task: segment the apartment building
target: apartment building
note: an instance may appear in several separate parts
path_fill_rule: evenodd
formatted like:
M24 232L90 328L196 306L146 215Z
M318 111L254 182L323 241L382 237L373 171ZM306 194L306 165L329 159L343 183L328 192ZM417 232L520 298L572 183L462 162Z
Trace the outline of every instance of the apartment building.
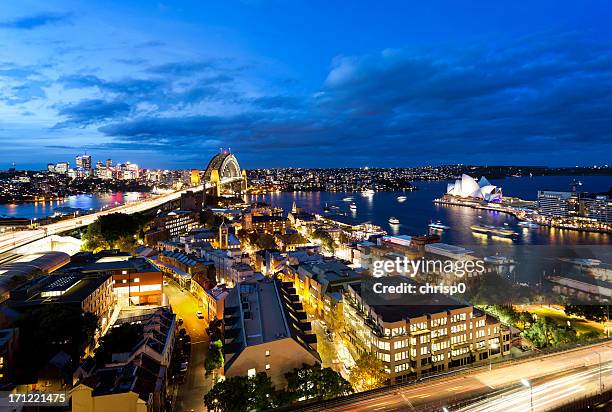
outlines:
M354 353L373 352L381 359L391 379L391 383L400 383L414 377L447 371L459 367L485 361L491 357L498 357L508 353L511 345L510 331L496 319L468 305L461 304L442 295L436 298L411 296L410 305L370 305L362 296L362 284L350 284L344 299L345 336L350 344L350 348Z
M317 337L311 331L311 325L291 284L269 279L264 279L254 282L237 284L225 298L224 315L224 350L225 358L224 373L226 377L239 376L254 376L261 371L269 375L274 386L281 388L286 386L285 373L301 367L305 364L312 365L320 362L320 358L316 350Z
M361 283L362 276L337 259L327 259L313 262L303 263L296 265L290 265L285 269L284 277L286 280L291 281L297 293L305 304L312 308L317 316L322 319L335 315L333 311L337 305L341 304L343 294L351 283Z

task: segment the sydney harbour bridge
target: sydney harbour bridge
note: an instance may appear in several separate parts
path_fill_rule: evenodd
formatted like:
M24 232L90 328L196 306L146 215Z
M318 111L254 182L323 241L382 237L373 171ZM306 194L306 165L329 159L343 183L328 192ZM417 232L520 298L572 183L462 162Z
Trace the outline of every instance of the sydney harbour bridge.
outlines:
M235 156L227 150L223 150L211 159L203 175L203 179L205 190L212 191L212 195L220 196L224 194L233 194L246 192L248 187L246 171L241 169Z

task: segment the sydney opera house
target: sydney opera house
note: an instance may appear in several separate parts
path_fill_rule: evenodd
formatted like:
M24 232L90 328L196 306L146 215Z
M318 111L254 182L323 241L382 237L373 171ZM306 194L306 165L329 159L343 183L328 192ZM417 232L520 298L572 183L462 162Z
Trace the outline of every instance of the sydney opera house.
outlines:
M492 184L483 176L478 182L469 175L463 174L460 179L458 179L453 183L448 184L446 193L453 196L465 198L481 199L486 202L501 202L502 198L502 189Z

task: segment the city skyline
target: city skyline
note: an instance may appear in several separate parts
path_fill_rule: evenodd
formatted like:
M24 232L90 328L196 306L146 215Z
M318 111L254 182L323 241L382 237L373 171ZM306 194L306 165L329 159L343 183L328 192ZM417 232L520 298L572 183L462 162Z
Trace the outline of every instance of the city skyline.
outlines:
M612 143L608 129L612 87L612 30L609 25L611 6L596 1L578 5L544 2L537 5L518 4L504 7L480 3L467 8L449 1L432 5L372 4L286 3L253 0L230 4L183 3L180 7L159 3L155 8L140 3L84 6L68 1L49 6L43 2L31 1L18 5L7 4L0 13L0 81L0 140L4 146L0 170L15 162L19 168L44 169L48 162L73 161L75 154L86 152L96 159L126 159L148 168L204 168L210 156L225 146L240 154L244 168L279 167L407 167L431 164L492 164L564 166L606 164Z

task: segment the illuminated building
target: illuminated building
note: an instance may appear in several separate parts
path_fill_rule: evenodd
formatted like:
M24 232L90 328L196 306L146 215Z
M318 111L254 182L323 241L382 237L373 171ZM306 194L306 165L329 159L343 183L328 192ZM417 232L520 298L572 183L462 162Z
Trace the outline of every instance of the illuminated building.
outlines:
M400 383L427 373L442 372L480 362L509 353L510 347L510 331L496 319L468 305L464 305L442 295L435 297L420 295L411 295L410 305L370 305L361 295L361 284L350 284L344 298L345 336L356 353L373 352L381 360L391 379L391 383Z
M112 275L113 279L113 290L117 298L119 304L123 306L149 304L160 304L162 296L162 282L163 278L162 271L147 259L143 257L135 257L117 254L112 256L106 256L99 259L92 264L86 266L80 270L84 273L108 273Z
M567 217L571 215L576 215L578 212L578 194L574 192L552 191L544 190L546 191L538 191L538 206L540 214L547 216L562 217Z
M298 265L289 265L284 273L286 279L292 281L297 293L308 306L312 307L319 318L324 319L330 316L335 316L338 314L331 311L342 302L342 296L349 284L361 282L363 277L343 263L335 259L333 260L323 260L312 262L302 263Z
M88 171L91 170L92 166L92 160L90 155L89 155L83 154L85 155L80 155L76 156L76 169L80 168L84 169Z
M491 184L484 176L478 182L473 178L467 174L463 174L460 179L458 179L453 183L447 185L447 194L458 197L481 199L487 202L501 202L502 198L502 193L501 188Z
M286 386L285 374L296 368L301 368L304 364L311 365L320 363L320 358L316 350L317 338L311 331L311 326L294 290L289 284L284 284L277 280L265 279L251 283L240 283L233 288L225 299L224 316L224 351L225 357L224 374L227 378L235 376L254 376L260 372L267 373L275 387L282 388Z

